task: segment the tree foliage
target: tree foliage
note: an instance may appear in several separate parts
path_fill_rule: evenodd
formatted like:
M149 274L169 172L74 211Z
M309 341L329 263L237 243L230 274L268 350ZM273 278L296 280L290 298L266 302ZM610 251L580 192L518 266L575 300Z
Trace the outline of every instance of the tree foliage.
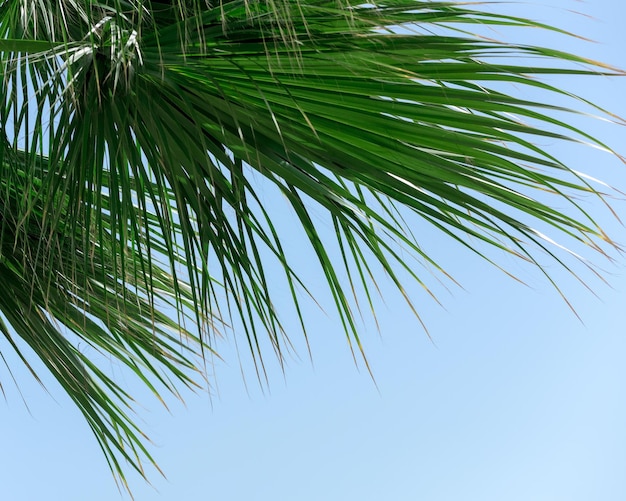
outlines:
M361 300L371 305L376 266L403 292L399 271L428 286L406 256L415 257L438 270L436 257L426 253L401 216L413 213L479 255L489 246L539 265L535 253L543 251L570 270L573 259L545 233L561 238L568 249L586 246L605 255L613 244L576 199L581 194L602 197L593 181L564 164L538 143L545 139L587 143L611 151L605 144L561 117L590 105L541 80L546 75L592 76L621 74L603 64L552 49L504 42L470 33L489 25L558 30L526 19L484 12L466 3L406 0L350 4L341 0L223 0L218 3L190 0L0 0L0 280L6 291L0 297L0 329L9 345L30 368L29 356L38 357L85 415L114 472L123 480L126 460L143 475L142 461L154 462L133 419L132 398L103 368L99 358L80 350L80 342L128 367L156 396L202 384L201 358L213 351L214 338L236 326L232 335L245 339L263 378L262 339L269 339L279 359L290 344L271 291L268 263L280 266L306 336L300 305L305 289L283 247L289 229L277 227L256 180L274 185L297 218L318 260L350 344L360 348L354 312L360 298L351 291L363 289ZM321 214L333 225L342 260L333 259L316 215ZM511 91L514 87L541 93L540 102ZM553 104L556 98L572 98L570 108ZM569 210L554 208L565 201Z

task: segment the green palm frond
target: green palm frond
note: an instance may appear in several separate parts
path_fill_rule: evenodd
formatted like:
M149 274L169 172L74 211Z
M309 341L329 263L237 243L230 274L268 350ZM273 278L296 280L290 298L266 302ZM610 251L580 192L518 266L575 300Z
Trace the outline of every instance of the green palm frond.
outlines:
M194 360L212 347L212 333L226 322L242 330L252 353L260 379L264 377L262 337L267 335L279 360L290 345L272 299L268 263L273 259L282 269L303 328L299 291L305 291L281 244L286 235L274 224L257 179L276 187L298 219L316 255L348 337L360 349L354 313L359 301L348 292L359 283L371 305L374 259L402 292L398 269L424 284L399 247L438 269L435 258L426 254L401 217L411 212L487 259L483 243L534 262L537 250L544 250L569 270L570 264L544 234L560 235L572 249L583 245L606 254L614 244L576 201L576 194L601 195L587 180L537 144L542 139L584 142L611 151L606 145L560 116L574 111L581 101L541 80L543 75L621 75L605 65L552 49L502 42L469 34L472 25L515 26L560 31L525 19L482 12L451 2L392 0L376 5L311 0L223 1L213 6L201 1L101 0L0 0L1 130L6 138L0 156L1 267L4 280L13 293L0 302L3 334L17 351L16 334L34 350L85 414L116 472L122 474L119 458L127 459L141 471L140 456L148 456L141 433L127 415L130 396L75 347L76 337L124 363L149 386L156 380L175 393L177 382L194 385ZM322 211L331 221L343 260L335 262L315 216ZM544 97L539 101L506 92L508 85L531 89ZM553 95L572 100L571 109L551 103ZM181 317L192 317L195 334L182 327ZM567 201L571 209L555 210L553 200Z
M107 196L103 196L103 212L100 217L98 233L63 214L60 220L51 221L43 211L38 194L32 189L40 183L27 180L25 155L5 145L0 162L1 223L0 246L1 251L0 274L4 290L0 298L0 330L19 357L39 381L28 360L28 347L43 363L84 414L95 434L113 470L124 478L119 459L123 458L140 469L142 456L152 460L145 446L145 435L131 420L133 398L101 367L112 359L125 366L158 397L165 390L179 396L179 385L198 389L203 378L196 367L202 345L198 337L183 328L182 316L188 316L193 305L189 286L176 285L172 276L154 262L147 270L136 248L115 237L107 215L110 204ZM187 306L178 319L171 319L163 312L168 303L173 307L172 290L176 287L179 294L179 306ZM56 197L55 202L60 209L69 205L63 197ZM162 247L156 238L152 245L157 253ZM40 169L45 158L38 157Z

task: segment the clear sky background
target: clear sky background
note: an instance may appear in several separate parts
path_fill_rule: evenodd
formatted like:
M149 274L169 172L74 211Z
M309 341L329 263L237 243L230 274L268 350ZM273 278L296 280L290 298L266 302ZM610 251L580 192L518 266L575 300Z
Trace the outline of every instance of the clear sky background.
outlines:
M232 341L218 346L226 361L213 366L217 386L210 392L187 395L186 407L170 399L170 413L152 399L142 399L143 430L154 440L153 452L168 479L152 471L153 488L129 474L136 500L313 500L336 501L343 500L618 501L626 498L626 256L613 265L599 260L611 287L589 277L597 298L553 264L548 268L560 282L583 322L579 321L541 274L504 256L499 261L527 282L525 287L426 227L414 227L421 240L465 288L450 287L450 293L427 276L446 309L429 300L417 285L409 288L428 327L432 342L392 288L380 280L385 302L378 305L379 333L367 319L361 331L378 390L362 366L355 367L337 318L311 307L307 310L314 364L298 341L300 358L290 358L283 376L277 364L269 363L270 389L259 389L245 353L241 360L247 371L246 390ZM15 360L9 359L30 410L26 409L3 368L0 374L7 389L7 402L0 405L0 501L97 501L121 499L96 442L78 411L52 381L47 395ZM515 32L526 43L553 45L626 69L626 3L619 0L550 0L494 7L557 25L598 42L594 43L548 36L534 29ZM577 146L545 143L569 165L625 189L626 167L605 153ZM599 77L553 81L626 117L626 80ZM626 155L626 128L586 119L587 128ZM595 202L583 201L596 213L613 239L626 245L626 230ZM307 278L330 313L333 307L313 264ZM302 265L314 260L295 231L291 245ZM615 208L626 220L626 202L615 201ZM286 326L297 327L296 318L285 318ZM286 214L283 224L295 224Z

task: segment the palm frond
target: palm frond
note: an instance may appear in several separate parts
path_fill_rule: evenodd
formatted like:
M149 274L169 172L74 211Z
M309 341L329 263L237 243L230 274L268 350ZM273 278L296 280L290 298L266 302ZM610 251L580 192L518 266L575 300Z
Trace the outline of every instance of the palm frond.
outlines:
M173 277L153 261L147 270L134 244L129 245L114 236L107 215L110 200L104 195L99 233L65 217L58 221L48 220L33 187L40 183L27 180L25 155L5 145L0 162L0 191L2 195L0 246L1 253L0 274L4 290L0 298L0 330L21 360L30 368L29 355L30 351L39 358L84 414L101 446L113 471L124 481L123 467L119 459L125 459L143 474L141 463L142 457L154 463L146 448L146 436L132 419L132 396L103 369L112 359L123 366L161 400L164 390L180 396L180 386L199 389L203 378L196 368L203 346L198 337L184 328L183 316L188 316L192 306L191 294L188 286L174 285ZM174 304L171 291L176 287L179 293L180 306L187 306L176 321L165 314ZM152 247L157 253L163 247L156 238ZM61 197L56 199L58 206L69 206Z
M270 260L281 267L306 336L300 305L302 285L283 247L284 229L276 228L256 178L277 187L296 216L317 257L349 341L360 348L355 315L361 287L370 306L374 259L404 294L399 269L428 287L398 248L439 269L435 257L428 255L403 221L402 214L413 213L488 260L484 244L535 263L537 251L545 251L568 269L576 270L545 233L562 236L570 247L587 246L606 255L613 244L576 200L577 193L603 197L585 178L537 144L539 139L585 142L611 152L608 146L563 118L563 113L576 113L582 101L542 81L545 75L585 76L622 74L605 65L553 49L508 43L469 34L473 25L516 26L566 32L524 19L478 11L453 2L390 0L378 5L315 0L223 1L213 7L201 1L112 0L93 1L7 0L0 2L1 129L7 138L2 151L2 272L14 292L1 303L3 333L10 341L15 333L35 350L87 417L117 473L122 472L118 456L140 467L127 445L145 455L142 439L123 409L130 397L80 353L55 322L127 365L149 385L154 376L174 392L163 372L192 385L193 358L212 346L210 336L218 317L243 330L260 378L264 378L262 336L267 335L279 360L290 346L271 296ZM165 303L184 316L191 314L205 342L181 327L181 339L168 331L181 323L167 318ZM328 240L313 214L322 211L335 230L340 263L328 251ZM506 91L510 84L540 93L541 102ZM551 104L555 96L572 100L569 107ZM556 210L554 200L567 201L569 210Z

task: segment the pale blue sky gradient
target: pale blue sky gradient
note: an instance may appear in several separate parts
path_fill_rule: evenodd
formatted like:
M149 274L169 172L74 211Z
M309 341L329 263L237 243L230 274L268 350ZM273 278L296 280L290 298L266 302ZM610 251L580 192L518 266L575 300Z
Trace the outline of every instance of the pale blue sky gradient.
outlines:
M606 272L611 288L588 276L599 299L553 264L549 266L584 322L580 322L541 274L505 256L498 261L527 282L525 287L422 225L415 232L465 289L449 284L450 292L427 276L446 309L439 307L417 286L409 287L432 337L432 342L389 284L381 283L386 302L378 304L380 335L372 324L363 327L363 340L378 390L362 366L356 369L337 318L308 307L313 365L296 333L301 359L291 358L283 376L276 363L269 362L270 388L262 391L256 383L249 360L241 354L248 378L246 391L232 342L218 346L226 361L212 367L218 381L213 394L186 395L186 407L171 400L170 414L149 397L141 400L144 429L156 445L151 449L168 478L152 473L154 488L130 474L135 500L378 501L456 501L620 501L626 499L626 257L619 258L615 265L596 259ZM121 499L96 442L78 411L51 381L48 396L14 360L10 362L31 412L26 410L5 369L0 370L8 401L0 407L0 501L105 501ZM551 23L599 42L592 43L518 30L519 38L529 43L555 45L626 69L626 3L616 0L549 0L496 8ZM626 190L626 167L605 153L578 146L545 143L569 165ZM554 82L626 117L626 79L574 78ZM585 121L587 128L626 155L626 128L615 125ZM626 244L626 229L593 202L585 200L617 241ZM313 265L307 278L329 313L333 306ZM313 257L295 233L288 245L305 267ZM626 218L626 203L617 200L614 208ZM285 325L297 328L296 318L285 318ZM296 221L284 214L284 225ZM594 19L566 11L581 11Z

